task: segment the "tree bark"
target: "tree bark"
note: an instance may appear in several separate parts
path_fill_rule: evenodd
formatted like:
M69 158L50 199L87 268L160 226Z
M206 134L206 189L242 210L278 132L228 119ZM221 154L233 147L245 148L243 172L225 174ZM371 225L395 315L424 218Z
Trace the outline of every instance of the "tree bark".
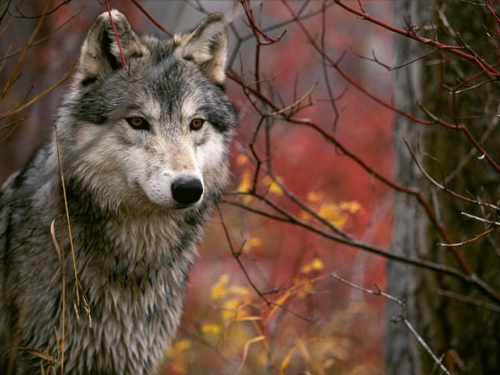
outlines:
M430 271L410 267L390 261L387 266L388 293L407 301L406 316L438 357L444 354L443 361L453 374L500 374L500 313L460 301L460 296L493 303L486 295L473 286ZM463 216L462 212L493 219L494 212L460 200L436 187L418 169L403 140L407 139L419 162L435 180L461 195L496 204L500 175L483 160L462 133L445 129L439 125L426 126L418 125L399 115L395 120L396 164L396 180L401 184L418 189L432 206L454 242L472 239L487 229L484 224ZM396 107L421 118L426 118L417 103L421 103L434 114L447 121L466 125L494 159L500 162L500 132L496 126L500 97L497 83L491 82L454 95L448 95L459 82L479 72L477 65L444 52L434 54L395 71L394 78L394 95ZM499 61L488 37L488 28L493 22L485 7L469 2L397 0L395 4L395 21L399 27L405 27L405 18L418 27L435 27L437 31L426 32L422 30L417 33L446 44L457 45L457 35L480 56L490 63ZM461 269L449 247L437 246L443 241L414 197L403 194L396 194L392 251L402 255L423 258ZM432 359L404 324L395 322L402 313L400 306L388 302L386 313L387 320L386 355L387 374L431 374L435 365ZM498 290L500 285L498 271L500 264L498 234L493 234L458 247L476 275ZM431 52L430 47L400 36L395 39L395 67ZM486 76L472 84L486 80ZM450 298L450 292L457 298Z

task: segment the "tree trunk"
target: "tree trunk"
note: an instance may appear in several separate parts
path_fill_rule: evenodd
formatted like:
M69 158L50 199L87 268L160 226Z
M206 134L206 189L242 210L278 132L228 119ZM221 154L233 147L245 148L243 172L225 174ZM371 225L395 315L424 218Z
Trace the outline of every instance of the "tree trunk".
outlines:
M493 303L486 295L471 285L431 271L411 267L390 261L387 266L388 293L407 302L406 316L437 356L444 355L443 361L453 374L500 374L500 313L460 301L463 297ZM436 187L418 169L403 140L407 140L422 166L435 180L463 196L496 204L498 199L498 183L500 176L474 149L463 133L445 129L439 125L425 126L415 124L403 116L397 116L395 122L396 158L396 179L400 184L418 189L432 206L439 220L451 236L453 242L459 242L473 238L487 229L484 224L464 216L462 212L495 220L495 212L458 199ZM466 125L494 159L500 163L500 132L496 127L500 98L498 84L493 82L453 95L448 95L457 84L480 71L476 64L445 53L435 53L394 72L394 95L396 107L421 118L429 119L416 103L421 103L435 115L451 123L457 122ZM472 2L397 0L395 4L395 21L398 27L405 27L405 18L418 27L436 27L438 31L418 31L419 35L437 39L444 44L457 45L456 34L480 56L490 63L498 62L494 47L487 38L496 32L487 28L494 23L486 8ZM463 271L449 248L437 245L444 241L430 222L424 210L412 196L397 194L395 205L392 251L407 256L422 258L454 267ZM387 311L386 362L388 374L431 374L435 365L431 357L402 323L392 322L402 314L400 306L388 302ZM473 270L479 277L499 291L500 282L497 271L500 267L498 234L494 233L458 247ZM395 41L395 67L431 52L429 47L399 35ZM488 77L484 76L471 84L485 81Z

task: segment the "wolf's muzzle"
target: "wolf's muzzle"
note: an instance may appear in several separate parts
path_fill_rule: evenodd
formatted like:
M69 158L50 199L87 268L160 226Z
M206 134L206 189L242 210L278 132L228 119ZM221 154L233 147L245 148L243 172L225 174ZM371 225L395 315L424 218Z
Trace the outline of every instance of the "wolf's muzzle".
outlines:
M203 193L203 185L199 179L195 178L180 177L171 184L172 196L176 202L186 205L195 203L195 202L199 201Z

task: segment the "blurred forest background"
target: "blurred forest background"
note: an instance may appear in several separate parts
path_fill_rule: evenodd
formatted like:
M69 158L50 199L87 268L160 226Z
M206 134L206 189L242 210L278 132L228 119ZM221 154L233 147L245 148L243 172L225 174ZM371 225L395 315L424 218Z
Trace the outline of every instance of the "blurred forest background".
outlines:
M172 347L165 352L164 374L363 374L500 373L498 336L499 280L494 271L500 262L495 236L499 174L494 138L498 115L498 100L500 7L493 1L414 1L410 0L294 1L113 1L108 3L125 14L138 33L162 33L151 18L172 34L191 29L210 12L223 12L229 24L229 55L227 92L239 111L239 127L232 151L232 186L215 212L199 249L200 256L191 272L182 326ZM52 128L57 101L63 94L87 30L97 15L107 10L105 1L4 1L0 2L0 183L23 164ZM471 135L459 126L475 126ZM461 326L474 324L475 328L464 332ZM462 216L461 210L474 215L475 219ZM455 244L452 250L437 243ZM468 179L477 170L483 175ZM391 297L379 295L389 290Z

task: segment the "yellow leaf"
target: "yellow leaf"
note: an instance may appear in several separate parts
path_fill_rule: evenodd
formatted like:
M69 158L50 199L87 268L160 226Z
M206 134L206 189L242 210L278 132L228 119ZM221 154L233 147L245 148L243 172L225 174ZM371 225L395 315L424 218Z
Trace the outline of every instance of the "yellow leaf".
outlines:
M191 344L190 340L186 339L185 339L177 342L175 346L176 350L181 352L186 350L190 349L191 345Z
M348 216L344 211L340 209L339 205L332 203L327 203L320 206L318 210L318 215L325 219L333 225L340 228L344 225L347 220Z
M256 247L260 247L262 243L261 239L254 237L252 237L246 241L245 242L242 248L242 250L243 254L247 254L250 250L251 249Z
M320 258L314 258L312 262L312 266L314 270L322 270L324 267L324 265Z
M323 269L324 267L324 265L320 258L314 258L312 261L306 264L302 267L300 271L303 273L308 273L312 271L319 271Z
M178 341L173 345L168 348L166 352L166 357L171 359L169 366L171 368L178 374L188 374L188 365L189 351L188 351L191 347L191 342L187 338L182 340Z
M252 179L252 175L250 171L249 170L245 170L242 175L241 178L240 182L236 190L240 193L247 193L251 190L253 182ZM252 200L252 196L250 195L244 195L243 200L246 204Z
M227 274L222 274L216 284L212 286L211 291L211 298L212 300L216 300L221 298L225 296L227 293L226 287L229 280L229 275Z
M245 170L242 175L241 178L240 182L237 188L237 191L240 192L247 192L250 190L252 182L251 177L252 177L250 172L249 170Z
M171 368L178 374L187 374L188 368L186 361L182 360L174 360L170 365Z
M355 201L344 201L339 204L340 209L344 211L346 211L352 214L353 213L355 213L361 210L362 207L360 203Z
M239 320L248 315L244 310L245 305L240 299L236 298L232 298L227 301L223 304L222 311L222 318L224 322Z
M211 334L215 335L219 333L220 333L221 329L219 325L206 323L202 325L201 329L204 334Z
M230 293L234 295L245 296L249 295L250 289L247 287L237 285L231 285L229 289Z
M308 192L306 198L307 202L312 203L319 203L323 198L323 194L318 192L316 192L310 191L312 192Z
M257 247L261 246L262 242L262 240L256 237L251 237L248 241L249 245L253 247Z
M191 346L191 342L187 339L183 339L183 340L178 341L173 345L168 348L166 352L167 357L172 358L176 358L182 355L182 353L188 350Z
M323 193L309 192L306 197L307 202L312 204L312 208L315 209L318 215L331 224L339 228L343 227L347 221L349 214L353 214L359 212L362 208L361 204L355 201L343 201L339 203L334 203L330 202L319 204L323 198ZM305 220L311 220L311 215L306 212L301 212L301 218Z
M247 156L243 154L239 154L236 159L236 165L239 166L245 165L249 163L249 160Z
M303 298L312 292L314 285L310 280L303 280L298 284L297 297L302 299Z
M279 184L269 176L266 176L263 180L264 185L268 186L268 191L271 193L279 195L283 195L283 192ZM283 178L278 176L276 179L280 184L283 184Z

